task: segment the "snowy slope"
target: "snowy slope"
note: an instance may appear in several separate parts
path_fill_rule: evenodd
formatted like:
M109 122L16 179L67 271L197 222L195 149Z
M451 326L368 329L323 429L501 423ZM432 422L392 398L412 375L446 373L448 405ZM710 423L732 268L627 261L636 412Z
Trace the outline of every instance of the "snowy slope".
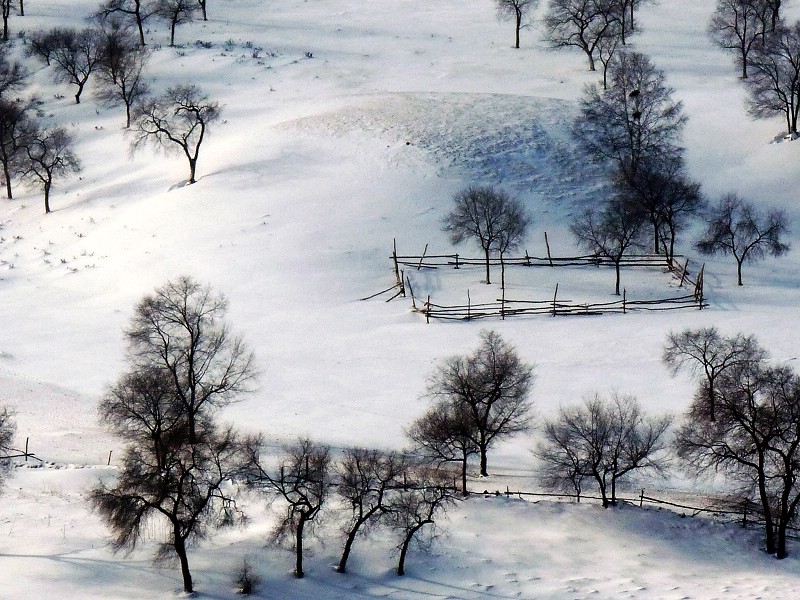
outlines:
M209 1L210 20L178 28L179 49L169 49L163 24L150 27L151 71L158 87L194 81L222 104L225 113L201 152L198 184L186 187L183 159L146 150L130 157L120 109L104 109L88 97L77 107L67 85L55 85L43 69L32 77L46 113L75 132L84 169L81 177L56 184L52 214L44 216L39 193L17 186L14 201L0 200L0 397L17 411L20 438L30 437L33 451L60 468L18 469L1 504L8 597L131 598L170 596L179 587L174 572L155 569L149 563L150 541L130 559L110 554L98 519L88 514L81 495L122 447L93 421L96 400L125 367L123 331L136 300L171 277L187 273L229 295L231 324L255 350L263 373L258 391L225 411L226 419L282 440L305 434L336 445L404 446L404 430L424 409L425 377L438 359L471 349L481 328L494 327L538 367L534 398L539 416L596 391L634 393L648 409L682 411L692 393L689 379L671 378L658 359L668 331L715 324L727 332L755 333L777 361L796 359L799 296L797 253L746 268L746 287L736 287L732 261L707 261L708 311L571 320L546 318L426 326L407 301L357 300L392 285L390 254L393 237L402 252L453 251L439 227L454 192L472 183L500 184L527 202L535 224L525 248L541 255L546 230L557 254L575 251L567 226L569 213L602 191L597 169L580 160L569 131L584 84L597 80L577 52L547 50L536 26L523 30L523 49L513 50L511 24L496 21L492 2L431 4L413 0L368 6L354 0L291 0L274 5L255 0ZM318 548L306 582L290 580L287 554L261 548L269 518L258 512L252 527L206 542L192 557L200 591L212 597L232 597L230 577L239 556L252 553L265 580L264 598L490 598L784 598L800 578L795 558L778 564L759 554L753 534L656 512L602 511L592 506L497 504L477 499L455 509L431 558L416 557L407 580L391 576L390 541L382 538L363 548L353 577L331 574L338 543ZM711 4L672 0L642 7L634 45L665 70L689 117L685 138L689 170L712 198L731 189L800 217L796 191L799 144L769 144L782 127L780 120L751 122L731 58L712 46L704 34ZM605 272L534 275L524 291L550 297L555 281L578 301L588 292L609 299L613 274ZM52 0L28 6L26 18L12 18L12 30L52 27L67 17L77 23L95 7L91 0ZM485 293L477 271L412 275L433 294ZM496 449L497 473L531 474L533 436L523 436ZM648 295L675 292L665 274L624 273L627 288Z

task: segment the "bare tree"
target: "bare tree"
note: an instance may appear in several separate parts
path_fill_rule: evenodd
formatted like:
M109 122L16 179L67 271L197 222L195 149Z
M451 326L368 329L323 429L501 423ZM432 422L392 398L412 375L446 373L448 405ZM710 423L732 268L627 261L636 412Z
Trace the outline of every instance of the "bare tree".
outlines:
M766 551L780 559L787 556L786 535L789 525L797 515L797 508L800 501L800 488L797 483L800 455L800 378L787 367L770 367L758 362L739 364L723 372L717 386L717 420L712 422L706 416L705 398L696 399L687 413L685 422L677 432L675 445L678 455L693 473L722 474L745 494L753 493L760 505L764 522Z
M609 401L597 395L585 401L583 406L561 408L556 418L545 425L545 440L538 448L537 455L546 465L544 482L561 487L567 481L579 492L582 479L594 479L600 491L604 508L615 505L618 482L630 472L646 470L661 472L666 464L665 449L665 434L672 422L672 416L647 417L634 397L614 394ZM554 476L559 470L563 471L561 479Z
M44 42L33 50L40 56L56 66L55 77L57 81L63 81L76 86L75 101L79 104L83 90L91 75L99 65L103 56L103 45L101 36L95 28L87 28L80 31L67 28L55 28L40 41Z
M513 20L515 24L515 48L520 49L520 30L527 25L527 20L538 5L539 0L495 0L497 6L498 18L505 20Z
M453 244L459 244L468 239L473 239L478 242L484 252L486 272L486 283L490 285L490 256L492 252L497 252L501 255L519 245L523 238L530 221L519 201L509 196L506 192L489 187L471 187L457 193L454 199L454 207L443 221L443 230L449 234Z
M590 71L595 71L595 53L598 46L604 38L621 35L621 20L618 7L615 0L551 0L543 22L547 41L554 47L578 47L587 55Z
M0 9L2 13L3 27L3 41L6 42L9 40L9 20L12 10L14 7L14 0L0 0Z
M707 418L712 422L716 420L715 410L718 380L725 371L745 365L756 365L766 360L766 352L759 346L754 337L740 334L730 337L722 336L716 327L694 329L687 329L679 333L670 333L662 355L662 360L674 375L684 368L701 377L694 410L697 415L700 404L699 399L705 396Z
M574 125L574 132L590 154L596 159L611 161L628 178L635 176L640 165L645 161L663 160L667 157L679 157L682 150L677 144L686 121L681 102L673 102L672 95L674 90L666 85L664 73L654 67L645 55L629 51L616 52L609 68L611 87L603 93L597 85L588 86L581 102L581 113Z
M615 295L620 295L621 271L621 264L625 255L630 249L641 245L644 220L642 212L629 201L622 198L613 198L604 204L600 210L590 206L571 221L570 229L579 244L599 258L608 258L615 266Z
M252 471L249 478L249 484L283 503L284 509L283 515L279 520L273 533L273 538L276 543L282 543L289 540L295 551L296 560L294 573L297 578L304 578L303 562L304 542L304 534L311 531L313 527L319 520L322 509L330 494L331 479L330 458L330 449L324 445L317 444L307 439L303 439L284 449L284 456L278 468L274 470L264 467L256 449L251 455Z
M399 553L397 576L405 575L405 562L411 542L416 539L424 527L435 532L436 517L454 502L454 492L446 472L439 469L423 466L419 466L410 471L411 475L404 488L397 490L392 497L390 511L392 527L399 533L400 540L397 546Z
M798 135L797 122L800 111L800 21L790 26L779 23L775 31L764 36L764 43L754 46L748 56L749 76L746 82L749 94L748 107L751 114L758 118L770 118L777 114L785 117L788 135L795 137Z
M11 101L0 98L0 163L3 169L3 178L5 182L7 198L12 199L12 178L22 175L29 169L27 150L39 129L34 118L31 114L36 105L36 101Z
M493 331L481 331L481 343L475 351L468 355L453 356L441 362L429 378L427 394L436 401L451 404L458 413L467 415L472 426L471 441L477 447L480 458L480 475L487 476L487 451L497 442L529 429L531 418L531 404L528 396L534 380L533 365L521 361L514 348Z
M243 517L229 483L240 476L248 456L243 442L232 429L217 431L207 423L197 443L188 444L184 422L183 435L166 431L156 439L150 431L158 428L155 418L158 410L149 410L144 405L139 415L122 418L131 420L144 419L148 421L132 427L121 425L121 434L128 439L134 437L126 449L118 476L113 485L99 484L92 490L90 497L92 504L111 530L113 549L133 551L150 521L159 520L167 524L170 538L159 550L156 559L166 559L173 555L179 559L185 593L193 593L193 581L189 566L187 548L191 543L204 538L211 529L233 524ZM109 403L103 409L128 411L129 406L119 406ZM145 438L131 433L135 426L145 430ZM108 422L115 422L115 416L108 416ZM170 393L164 398L170 402Z
M468 495L467 482L468 462L470 457L479 453L479 447L475 440L479 439L478 429L471 412L464 404L454 403L448 399L436 403L421 417L414 422L408 431L408 436L414 443L419 453L427 460L440 466L445 463L452 462L459 464L461 479L461 489L464 496Z
M621 34L623 46L626 42L625 36L636 30L634 17L637 9L643 4L653 1L654 0L616 0L618 13L621 23Z
M139 45L146 46L144 27L145 22L155 13L156 5L153 0L106 0L101 6L97 14L102 19L117 15L122 15L128 18L132 18L137 28L139 39Z
M390 495L398 488L406 471L407 459L399 453L359 448L349 448L344 451L344 455L338 467L338 478L335 493L351 510L350 517L344 527L345 541L341 557L336 570L341 573L345 573L348 559L357 536L366 532L386 516L389 510Z
M152 143L166 151L174 149L184 154L189 164L189 185L196 182L196 169L201 145L205 138L208 126L219 120L221 113L219 105L216 101L212 101L194 85L182 85L169 88L163 96L145 99L135 110L133 120L133 136L132 149L135 150L148 143Z
M742 199L733 192L723 197L718 204L709 211L707 228L704 234L696 244L697 249L702 253L712 255L719 253L734 256L737 264L738 285L742 285L742 263L763 259L767 255L778 257L790 250L789 244L782 241L789 231L786 213L781 210L770 210L764 215L751 203Z
M681 157L670 155L642 161L635 172L631 174L621 170L616 173L615 184L620 193L629 197L633 203L642 210L650 224L654 253L664 252L669 266L671 263L678 234L687 226L691 218L697 215L705 205L705 200L701 193L699 184L688 179Z
M113 26L105 32L105 50L99 73L101 81L103 85L97 96L108 106L124 105L126 112L126 128L130 128L133 108L147 97L149 93L149 86L144 76L144 71L149 55L144 47L136 45L130 36L123 29L119 29Z
M155 0L154 14L168 21L170 29L170 47L175 46L175 34L177 26L186 23L193 21L196 13L200 7L197 0Z
M71 173L78 173L81 169L80 161L73 152L74 144L73 136L63 127L55 127L42 129L30 130L25 147L27 158L22 176L30 182L41 187L44 197L45 214L50 213L50 195L54 180L65 176Z
M7 98L11 95L17 93L27 85L29 73L23 64L17 61L11 60L8 46L0 46L0 98Z
M253 355L241 337L232 334L225 320L228 304L224 295L215 293L209 286L203 286L190 277L182 276L156 289L153 294L144 297L137 305L131 323L125 333L128 343L131 363L138 369L156 366L169 374L173 387L172 392L183 407L187 422L189 442L193 444L197 440L204 416L214 408L226 405L234 401L239 394L249 392L257 374Z
M717 5L709 26L709 33L713 41L722 48L737 52L741 68L741 78L746 79L748 75L747 71L748 57L752 48L757 44L763 44L763 37L771 27L770 23L772 11L767 0L717 0Z

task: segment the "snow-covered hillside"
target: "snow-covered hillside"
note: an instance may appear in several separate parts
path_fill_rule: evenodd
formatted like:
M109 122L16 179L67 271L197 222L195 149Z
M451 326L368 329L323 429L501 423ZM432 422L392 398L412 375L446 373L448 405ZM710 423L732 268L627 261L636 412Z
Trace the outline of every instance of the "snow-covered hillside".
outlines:
M533 397L540 419L594 391L633 393L648 410L681 412L692 396L691 380L671 377L659 360L665 337L672 329L716 325L726 333L754 333L777 362L798 357L798 253L746 267L746 286L736 287L733 260L711 259L705 272L709 310L577 319L532 318L499 322L426 324L405 299L358 301L394 283L389 257L395 237L401 253L454 252L440 226L455 192L471 184L501 185L527 203L534 223L525 248L543 255L545 230L557 255L575 251L567 218L602 189L599 170L582 160L569 132L584 85L597 80L578 51L547 49L536 24L522 32L522 48L514 51L512 24L497 21L492 1L367 3L350 0L209 0L209 19L180 26L172 49L165 24L152 21L147 43L155 48L148 69L157 91L177 83L195 83L223 106L223 116L202 148L196 185L184 186L184 159L143 150L130 157L122 109L104 109L90 94L77 106L67 84L55 84L40 65L31 80L45 113L74 132L83 173L55 185L51 214L45 216L40 193L19 186L12 201L0 199L0 400L16 409L19 437L50 464L45 469L18 468L0 502L1 598L162 598L180 589L177 573L149 563L158 531L130 558L111 554L100 519L90 513L82 495L98 477L111 477L122 446L95 423L96 401L126 366L123 333L137 300L172 277L188 274L229 296L231 324L255 351L261 371L258 391L225 410L224 417L242 428L285 441L304 435L335 445L403 447L405 429L425 408L425 378L438 359L474 348L481 328L497 329L537 371ZM200 594L216 598L234 597L231 575L244 554L250 555L263 582L260 598L790 598L800 582L800 564L795 557L779 563L759 553L756 533L662 512L475 498L452 509L431 555L413 554L404 580L392 575L391 541L381 537L361 547L346 578L330 571L339 547L334 534L315 547L304 582L291 579L289 555L263 546L270 519L256 504L252 526L218 535L191 553ZM642 7L633 44L663 70L690 118L684 135L689 171L712 199L729 190L787 211L799 234L800 143L771 144L783 122L751 120L733 60L710 43L704 31L714 3L665 0ZM30 0L25 17L11 16L12 33L83 22L97 6L93 0ZM534 467L532 434L497 447L493 455L496 473L528 478ZM482 288L480 271L450 274L416 275L433 293ZM613 274L565 272L559 289L580 296L596 280L600 297L610 296ZM631 294L670 291L669 276L632 272L622 275ZM550 297L554 275L530 284ZM800 6L788 4L788 18L800 17ZM679 249L696 259L687 238Z

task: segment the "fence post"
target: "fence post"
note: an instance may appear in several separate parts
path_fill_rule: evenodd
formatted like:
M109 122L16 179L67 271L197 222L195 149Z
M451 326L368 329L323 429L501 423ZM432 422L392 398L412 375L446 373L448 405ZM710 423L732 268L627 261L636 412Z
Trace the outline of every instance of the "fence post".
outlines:
M687 258L684 265L679 287L683 287L686 278L688 274L688 265L689 259Z
M468 301L467 310L467 321L471 320L471 301L470 292L468 288L467 290Z
M415 296L413 291L413 287L411 283L410 278L406 278L406 279L411 296L412 300L412 309L417 310L415 299Z
M623 310L623 314L626 314L626 288L624 288L623 291L623 298L622 302Z
M644 494L645 490L643 489L641 490L640 499L640 505L638 506L642 507L643 505Z
M429 324L430 322L430 293L427 297L426 310L425 309L426 319L426 323Z
M107 466L110 466L110 463L113 450L112 449L109 453L108 457Z
M530 257L526 248L525 252L526 266L530 267L531 265Z
M547 232L545 231L544 235L545 239L547 255L549 263L550 266L553 267L553 263L551 255L550 247Z
M553 308L552 315L555 317L557 313L556 304L557 295L558 291L558 284L557 282L555 289L553 300Z
M28 452L29 444L29 437L26 437L25 448L25 462L27 462L28 461L29 451Z
M428 246L427 242L426 244L421 257L417 266L417 271L421 270L425 256L427 252Z
M455 255L455 269L459 269L460 268L459 261L459 255L457 252Z

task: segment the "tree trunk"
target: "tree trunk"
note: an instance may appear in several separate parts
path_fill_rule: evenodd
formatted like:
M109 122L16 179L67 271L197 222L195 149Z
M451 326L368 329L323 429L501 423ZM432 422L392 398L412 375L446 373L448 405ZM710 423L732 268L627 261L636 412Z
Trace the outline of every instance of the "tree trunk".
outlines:
M615 283L615 295L620 296L621 270L621 257L614 262L615 266L616 279Z
M589 65L589 71L593 72L596 70L595 65L595 61L594 57L593 52L589 50L585 50L588 59Z
M486 284L490 284L490 254L488 246L487 248L484 248L485 255L486 271Z
M521 21L522 17L521 12L517 8L516 15L516 25L515 44L515 48L518 49L520 48L520 37Z
M174 47L175 34L176 24L177 19L173 18L171 21L170 28L170 47Z
M401 548L397 571L396 571L398 576L402 576L405 574L404 565L409 545L417 531L423 527L425 523L416 526L409 531L403 541Z
M44 183L44 199L45 213L47 214L51 213L49 200L51 183L49 180Z
M5 179L7 197L9 200L12 199L11 176L10 177L9 161L4 159L3 164L3 171Z
M189 184L194 184L196 181L196 167L197 159L189 157L188 162L189 160L190 173Z
M742 266L743 260L737 260L737 269L738 285L741 286L743 285L742 276Z
M467 488L467 473L468 457L465 451L463 454L462 462L461 475L462 493L465 497L469 495Z
M479 445L480 463L480 476L488 476L488 460L487 456L488 450L488 443L485 441L483 439ZM483 434L481 437L483 438Z
M306 520L305 516L301 514L297 527L296 538L296 565L294 574L296 578L304 578L303 563L303 532Z
M143 47L146 45L142 20L141 15L137 9L136 18L137 26L139 34L140 41L140 45Z
M175 551L178 556L180 564L183 579L184 591L185 593L189 594L193 593L193 583L191 574L189 568L188 560L185 543L185 541L176 530L173 535L175 536L173 544Z
M19 12L20 16L25 16L24 9L24 0L19 0Z
M369 516L358 519L351 529L349 530L341 558L335 570L340 573L346 573L346 564L350 554L354 541L361 526L367 521Z

